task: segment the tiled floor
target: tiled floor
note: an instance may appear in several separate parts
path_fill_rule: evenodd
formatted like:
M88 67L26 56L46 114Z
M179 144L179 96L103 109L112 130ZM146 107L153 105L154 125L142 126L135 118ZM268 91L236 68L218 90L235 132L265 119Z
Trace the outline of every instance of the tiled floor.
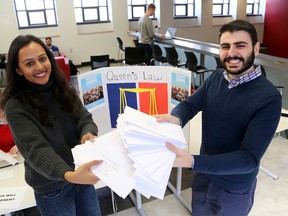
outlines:
M262 171L259 172L254 205L252 210L248 216L284 216L288 215L288 140L280 136L275 136L272 142L262 160L262 166L270 170L279 175L279 180L274 180ZM191 215L187 209L178 201L168 188L166 195L163 201L154 199L152 200L143 199L143 210L147 216L161 216L165 215L182 216ZM107 188L103 188L98 191L103 215L118 216L135 216L139 215L136 209L128 196L125 200L116 196L118 208L118 212L113 214L111 201L110 190ZM182 194L185 200L190 203L191 201L191 191L190 186L193 175L190 170L183 170ZM171 176L171 182L175 182L175 169ZM90 69L86 67L84 68L80 68L81 73Z

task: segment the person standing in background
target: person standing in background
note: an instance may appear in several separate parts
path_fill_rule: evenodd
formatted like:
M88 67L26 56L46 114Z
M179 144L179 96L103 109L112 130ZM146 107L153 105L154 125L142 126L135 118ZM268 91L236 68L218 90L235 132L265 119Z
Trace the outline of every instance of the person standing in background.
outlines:
M150 20L150 16L153 16L155 13L156 7L154 4L150 4L147 6L146 13L139 19L138 24L139 29L140 33L139 42L139 47L143 47L145 51L145 61L146 65L150 65L150 62L153 57L152 54L152 49L150 45L151 44L153 43L153 38L165 39L165 37L166 36L162 35L155 34L153 24L151 18Z
M74 216L78 215L97 216L101 215L97 194L94 186L100 179L92 173L90 168L102 162L96 160L84 164L75 170L75 166L71 149L77 145L88 140L92 141L97 137L98 129L93 120L91 115L82 104L76 91L70 83L65 79L64 75L57 66L53 55L43 41L33 35L17 36L11 43L8 54L7 75L7 84L3 93L3 98L1 101L0 108L5 110L6 117L12 132L14 140L20 152L24 159L25 175L25 181L33 188L37 206L42 216Z

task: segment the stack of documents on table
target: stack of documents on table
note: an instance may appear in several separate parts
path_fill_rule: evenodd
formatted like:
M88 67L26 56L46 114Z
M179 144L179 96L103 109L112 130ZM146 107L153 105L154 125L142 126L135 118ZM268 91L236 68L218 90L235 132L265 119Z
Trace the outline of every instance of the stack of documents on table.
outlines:
M93 143L89 141L82 145L79 145L72 149L75 165L79 166L86 162L97 159L102 159L103 163L97 166L93 167L92 171L96 175L109 187L120 196L124 198L134 189L146 197L153 196L160 199L163 199L175 157L175 154L169 151L166 147L166 142L170 142L175 145L181 148L186 148L186 143L185 138L181 127L167 122L162 123L158 123L155 117L143 113L126 106L124 113L119 115L117 122L117 129L96 139Z

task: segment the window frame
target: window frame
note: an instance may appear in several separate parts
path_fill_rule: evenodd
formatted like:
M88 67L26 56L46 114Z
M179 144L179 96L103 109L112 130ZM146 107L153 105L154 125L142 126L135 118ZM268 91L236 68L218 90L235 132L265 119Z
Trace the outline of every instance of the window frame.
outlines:
M253 0L253 3L248 3L247 1L246 8L246 15L251 16L257 16L261 15L260 12L260 0L257 2L259 3L255 3L255 0ZM250 5L252 6L252 13L247 13L247 6ZM256 5L258 5L258 9L257 13L254 12L255 6Z
M133 17L129 18L128 16L128 20L131 21L138 21L141 17L143 14L138 17L134 16L133 8L135 7L139 7L140 9L140 7L144 8L144 13L146 13L148 3L146 2L149 1L149 3L150 5L151 3L155 5L155 0L151 0L153 1L152 3L150 0L145 0L145 4L133 4L131 0L130 0L127 1L127 7L129 11L129 7L131 7L131 16ZM152 20L156 20L158 18L155 18L155 13L153 17L152 15ZM128 1L131 2L129 4L128 2ZM129 17L129 12L128 15Z
M45 0L42 0L44 7L43 9L27 9L27 5L26 0L23 0L25 9L19 9L18 11L17 7L16 0L13 1L14 4L15 12L17 20L18 28L19 29L41 28L46 27L51 27L58 26L58 22L56 14L55 4L55 0L52 0L53 6L51 7L46 7ZM43 23L31 24L31 18L29 14L35 12L42 12L44 17L45 22ZM27 20L28 25L26 26L20 26L19 18L17 14L22 12L25 13ZM49 24L48 21L47 15L47 11L53 11L54 18L55 22L55 24Z
M227 3L225 3L224 0L222 0L222 3L214 3L214 1L212 1L212 13L213 17L228 17L232 16L230 14L230 0L226 0L229 2ZM221 14L214 14L213 11L214 5L218 5L221 6ZM224 5L227 5L227 9L228 10L227 12L227 16L225 13L225 16L223 12L224 8Z
M111 22L109 14L109 5L108 0L104 0L106 1L106 6L100 6L99 1L100 0L94 0L98 3L97 5L99 6L83 6L83 0L80 0L81 4L80 8L79 6L76 7L74 3L74 11L76 24L79 25L91 24L100 23L107 23ZM87 9L96 9L97 13L97 19L85 19L85 10ZM101 20L100 13L100 8L106 8L107 16L107 20ZM77 23L76 16L76 9L80 9L82 14L82 20L84 21L78 22Z
M175 0L173 0L173 15L174 19L178 19L189 18L197 17L195 15L195 0L193 0L193 3L188 3L188 0L186 0L186 3L175 3ZM176 7L179 6L185 6L185 15L178 15L177 17L176 12ZM193 5L193 14L192 16L188 16L188 5Z

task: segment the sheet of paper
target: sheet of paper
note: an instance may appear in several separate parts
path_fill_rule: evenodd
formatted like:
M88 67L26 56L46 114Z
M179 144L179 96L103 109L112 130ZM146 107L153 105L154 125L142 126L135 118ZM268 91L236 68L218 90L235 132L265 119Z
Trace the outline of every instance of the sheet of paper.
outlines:
M129 194L134 187L134 181L133 177L134 173L134 169L131 164L132 163L127 154L126 150L121 143L120 135L118 130L115 130L95 139L94 143L88 142L85 144L79 146L79 145L72 149L74 160L78 166L89 161L94 160L102 159L103 163L92 168L92 172L97 176L110 188L120 196L124 198Z
M92 160L99 159L103 160L103 163L92 168L92 172L96 175L109 187L120 196L124 198L134 189L146 197L153 196L160 199L163 199L175 157L175 154L169 151L166 147L166 142L168 141L184 148L186 144L183 132L181 127L176 125L156 122L155 118L128 107L126 107L124 113L119 115L117 121L117 129L98 138L93 142L87 142L83 145L79 145L72 149L75 165L79 166Z
M148 199L149 196L153 196L159 199L163 199L166 190L167 184L170 174L170 172L166 172L165 176L163 179L162 183L158 184L155 184L155 182L151 181L148 177L139 171L137 169L135 176L135 183L136 181L135 190L136 190L142 194L144 195L145 194Z
M2 188L0 188L0 202L1 208L5 208L7 209L14 208L18 208L23 200L25 194L27 189L28 189L28 186L24 186L20 187Z
M1 170L0 173L0 180L3 180L11 178L14 176L14 170Z
M144 129L152 132L158 135L169 138L178 140L181 142L186 143L184 135L181 126L166 122L160 123L157 122L155 117L147 115L127 106L126 107L124 113L123 119L128 122Z
M1 150L0 151L0 160L4 160L6 161L12 165L14 165L18 163L18 162L14 157L13 159L13 155L12 157L9 153L6 153Z
M127 137L128 136L139 135L143 137L146 137L146 139L155 140L155 142L159 140L163 140L162 141L161 143L158 143L158 145L164 144L167 142L173 143L175 145L181 148L184 148L186 143L184 135L180 137L176 135L178 134L177 133L173 134L168 134L173 132L169 130L167 130L166 135L158 135L151 131L141 127L133 124L129 124L127 128L127 133L126 130L124 131ZM160 123L157 123L159 127L162 127ZM173 123L172 126L174 127Z
M155 167L157 167L157 164L154 163L156 163L164 158L165 159L171 157L171 153L166 151L159 152L155 152L150 154L141 154L133 155L133 152L130 154L134 161L138 163L141 167L144 167L151 164L155 164Z

